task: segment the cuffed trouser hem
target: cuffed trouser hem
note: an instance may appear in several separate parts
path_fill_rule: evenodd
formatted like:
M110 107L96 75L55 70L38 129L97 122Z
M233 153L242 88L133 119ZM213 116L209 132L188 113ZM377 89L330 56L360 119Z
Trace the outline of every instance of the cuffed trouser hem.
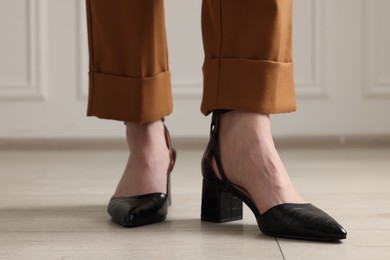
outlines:
M171 78L170 71L166 71L153 76L147 77L135 78L117 75L93 72L89 72L89 88L90 93L88 103L87 116L95 116L99 118L125 121L137 123L144 123L154 121L172 113L173 109L173 103L171 89Z
M297 108L294 84L293 67L293 63L284 63L265 60L227 58L217 59L206 59L202 67L203 73L203 94L201 108L201 112L206 116L216 109L229 109L267 114L272 114L290 112L296 111Z

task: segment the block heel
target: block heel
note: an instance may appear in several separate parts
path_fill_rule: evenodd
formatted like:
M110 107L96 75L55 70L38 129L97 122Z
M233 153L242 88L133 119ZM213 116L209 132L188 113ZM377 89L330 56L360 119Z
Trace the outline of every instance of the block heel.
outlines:
M211 222L217 223L221 223L238 220L241 220L243 215L243 205L242 200L233 194L226 188L220 183L214 181L210 181L203 179L202 195L201 214L201 220Z

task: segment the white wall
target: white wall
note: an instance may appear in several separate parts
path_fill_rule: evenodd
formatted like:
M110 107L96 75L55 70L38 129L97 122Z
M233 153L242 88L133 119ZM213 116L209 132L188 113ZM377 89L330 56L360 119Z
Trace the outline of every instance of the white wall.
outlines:
M389 12L390 0L294 0L294 50L298 111L291 113L271 115L274 136L390 134L390 48ZM0 0L0 138L13 137L67 137L114 137L123 135L124 126L122 122L86 117L87 77L87 66L88 60L84 0ZM202 115L199 111L202 85L201 67L203 55L200 26L200 0L166 0L166 9L169 52L174 85L175 111L166 121L174 136L207 136L209 128L209 118Z

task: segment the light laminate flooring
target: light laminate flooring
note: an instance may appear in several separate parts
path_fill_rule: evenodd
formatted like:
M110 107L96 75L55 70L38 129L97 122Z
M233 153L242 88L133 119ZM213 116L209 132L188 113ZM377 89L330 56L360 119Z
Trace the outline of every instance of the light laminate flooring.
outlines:
M348 231L348 238L339 243L312 242L275 238L263 235L259 230L252 212L245 207L243 220L222 224L200 222L201 177L200 160L203 150L179 149L177 163L172 174L172 201L167 220L161 223L135 228L124 228L112 222L106 211L106 205L121 175L128 156L127 151L122 149L104 150L0 150L0 259L173 259L355 259L390 259L390 148L351 148L286 148L278 150L295 185L305 199L326 211L342 224Z

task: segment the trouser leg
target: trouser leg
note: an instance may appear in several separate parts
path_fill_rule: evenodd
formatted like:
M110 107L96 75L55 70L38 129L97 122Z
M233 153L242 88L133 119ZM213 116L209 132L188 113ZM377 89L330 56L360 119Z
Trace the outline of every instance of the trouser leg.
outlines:
M157 120L171 113L173 109L173 104L171 90L171 78L169 68L164 13L164 0L86 0L87 8L87 18L90 61L89 65L89 94L87 116L95 116L100 118L134 122L140 123Z
M296 110L296 101L294 85L292 54L292 0L203 0L202 9L202 29L205 58L203 66L203 95L201 107L201 111L205 116L215 109L230 109L269 114L274 113L291 112Z

